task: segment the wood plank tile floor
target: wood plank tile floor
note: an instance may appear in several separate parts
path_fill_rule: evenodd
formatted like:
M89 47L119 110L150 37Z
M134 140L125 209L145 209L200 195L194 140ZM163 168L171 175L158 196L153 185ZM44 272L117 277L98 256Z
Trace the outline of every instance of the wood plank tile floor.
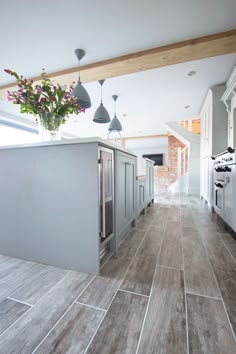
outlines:
M47 354L52 353L133 354L193 354L229 354L236 353L236 242L218 222L211 210L197 196L175 195L170 194L161 194L122 243L117 253L106 260L97 276L16 259L0 255L0 354Z

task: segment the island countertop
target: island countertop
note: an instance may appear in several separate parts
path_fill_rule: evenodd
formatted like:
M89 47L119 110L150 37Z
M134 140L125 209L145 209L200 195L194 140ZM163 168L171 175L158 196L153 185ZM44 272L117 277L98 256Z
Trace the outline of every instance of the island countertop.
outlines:
M22 144L16 145L12 145L0 146L0 150L16 149L27 148L42 147L55 146L66 145L79 144L96 143L104 146L110 148L119 150L127 153L131 155L136 156L133 152L124 149L117 144L114 143L105 139L103 139L99 137L89 137L85 138L67 139L66 139L54 141L48 141L33 143Z

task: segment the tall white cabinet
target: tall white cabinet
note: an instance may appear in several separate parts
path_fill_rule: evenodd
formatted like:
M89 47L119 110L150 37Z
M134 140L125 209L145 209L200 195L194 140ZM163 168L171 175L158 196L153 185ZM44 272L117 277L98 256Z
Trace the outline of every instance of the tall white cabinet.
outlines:
M228 113L228 146L235 148L236 146L236 67L235 67L226 85L226 89L222 97L222 102L224 102L226 109Z
M227 138L227 112L225 106L221 100L221 98L225 90L225 86L222 85L211 87L208 92L200 113L201 119L201 157L200 166L201 170L200 187L200 194L208 203L212 204L213 198L213 192L212 167L212 163L211 156L219 153L223 151L228 147Z

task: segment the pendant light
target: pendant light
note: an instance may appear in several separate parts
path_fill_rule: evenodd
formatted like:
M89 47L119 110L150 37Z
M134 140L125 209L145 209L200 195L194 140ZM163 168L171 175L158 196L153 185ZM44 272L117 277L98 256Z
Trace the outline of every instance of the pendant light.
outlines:
M122 126L119 120L116 115L116 102L118 98L118 96L117 95L113 95L112 97L114 101L115 105L115 112L114 117L111 122L108 129L109 130L109 134L114 131L119 133L119 135L122 130Z
M87 92L83 86L82 85L80 79L80 71L79 73L79 77L77 85L75 87L71 93L71 95L76 97L78 102L82 108L86 109L91 107L91 101L89 96ZM79 68L80 66L80 60L84 57L85 53L85 51L81 49L76 49L75 51L75 55L76 55L79 62Z
M102 87L105 81L106 80L100 80L98 81L101 86L101 101L100 105L95 112L94 116L93 121L97 123L106 123L110 122L110 118L109 114L107 110L104 106L102 100Z

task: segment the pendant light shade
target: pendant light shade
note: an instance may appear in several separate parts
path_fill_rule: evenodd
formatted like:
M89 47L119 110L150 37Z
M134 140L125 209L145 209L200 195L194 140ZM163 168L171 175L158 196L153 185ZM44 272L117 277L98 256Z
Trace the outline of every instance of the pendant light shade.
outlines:
M107 110L104 106L102 100L102 86L105 80L99 80L99 82L101 86L101 101L100 105L95 112L94 116L93 121L97 123L106 123L110 122L110 118L109 114Z
M79 79L77 84L71 93L72 96L76 97L78 102L82 108L86 109L91 107L91 101L89 96L86 90L81 83L80 79L80 75L79 74ZM85 51L81 49L77 49L76 48L75 53L79 61L79 67L80 65L80 61L84 56L85 55Z
M116 101L118 97L117 95L113 95L112 97L115 103L115 113L114 117L111 122L108 129L111 133L111 131L116 131L118 132L122 131L122 126L119 120L116 115Z
M119 120L116 115L115 115L110 124L108 130L111 131L118 131L118 132L122 131L122 126Z
M71 93L71 95L76 97L78 101L78 102L82 108L86 109L91 107L91 101L89 96L87 92L83 86L82 85L80 79L79 79L77 84Z

